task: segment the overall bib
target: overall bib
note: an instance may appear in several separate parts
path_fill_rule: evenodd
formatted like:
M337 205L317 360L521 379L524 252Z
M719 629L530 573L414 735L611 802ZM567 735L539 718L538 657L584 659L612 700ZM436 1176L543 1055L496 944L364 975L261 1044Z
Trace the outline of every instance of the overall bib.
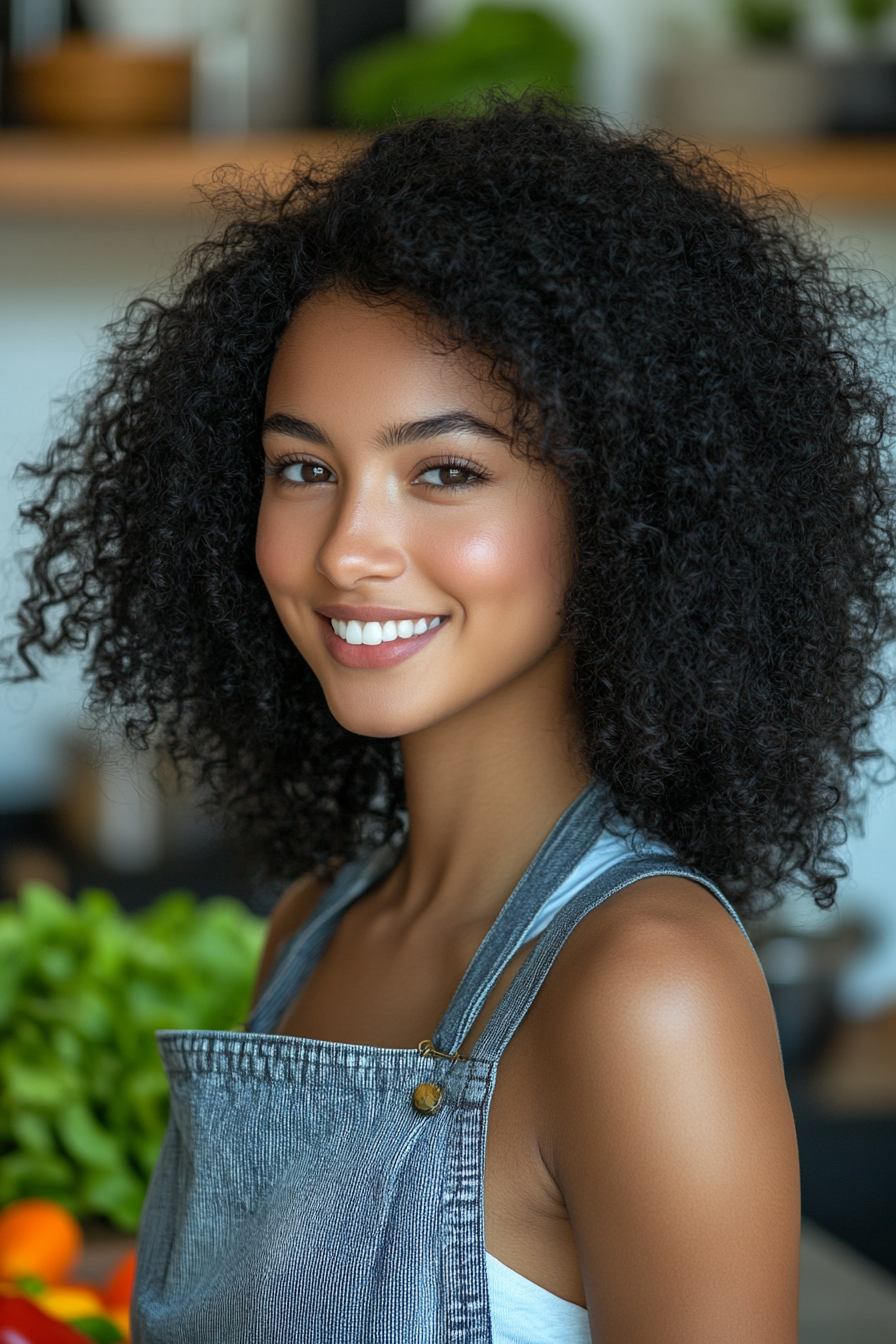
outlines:
M158 1040L171 1091L171 1119L142 1217L133 1311L133 1344L491 1344L483 1205L483 1179L488 1109L502 1052L532 1003L564 942L582 918L609 897L641 878L666 874L696 880L734 913L714 884L662 853L631 852L569 898L542 933L480 1036L470 1059L452 1059L413 1050L339 1044L270 1034L326 947L344 910L396 863L396 849L387 846L341 868L311 917L284 948L245 1032L163 1031ZM592 785L560 818L482 942L433 1037L445 1057L457 1052L494 984L546 903L576 867L600 833L598 794Z

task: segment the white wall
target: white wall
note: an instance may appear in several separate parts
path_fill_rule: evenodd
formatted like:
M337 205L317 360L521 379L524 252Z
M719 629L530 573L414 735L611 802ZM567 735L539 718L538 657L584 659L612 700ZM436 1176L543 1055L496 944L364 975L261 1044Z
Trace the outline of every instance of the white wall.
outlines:
M181 227L87 223L6 222L0 226L0 637L15 630L10 614L25 589L14 557L25 541L16 515L26 483L14 479L18 463L36 459L49 440L54 404L88 371L100 330L126 298L145 288L182 248L187 232ZM59 732L77 719L82 693L77 661L70 659L49 664L47 680L14 687L0 684L0 809L23 809L42 806L54 796L61 767L58 745Z

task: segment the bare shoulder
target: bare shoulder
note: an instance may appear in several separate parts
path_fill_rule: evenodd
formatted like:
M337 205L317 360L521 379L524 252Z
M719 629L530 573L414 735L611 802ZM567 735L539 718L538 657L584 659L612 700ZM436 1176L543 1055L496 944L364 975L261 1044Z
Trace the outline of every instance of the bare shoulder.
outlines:
M669 1044L675 1032L716 1031L739 1020L770 1045L777 1060L777 1033L767 985L750 943L734 919L706 888L680 877L647 878L618 893L584 919L566 943L546 987L549 1011L562 1017L580 1049L586 1045L587 1023L601 1018L603 1041L648 1045L659 1031L662 1041Z
M594 1103L606 1105L603 1089L607 1076L622 1084L633 1108L639 1098L669 1110L670 1100L681 1092L681 1079L687 1079L685 1109L697 1096L717 1114L721 1093L736 1092L748 1074L765 1079L766 1090L783 1094L783 1076L775 1018L764 976L749 941L726 909L703 886L680 878L657 877L643 880L618 893L584 919L565 944L546 983L538 1016L540 1029L548 1032L553 1046L543 1055L554 1071L558 1099L567 1089L567 1078L602 1094Z
M799 1189L796 1145L770 996L750 944L725 908L695 882L663 877L644 880L617 894L583 920L557 958L538 1005L535 1047L541 1076L540 1144L546 1165L564 1198L576 1240L589 1306L604 1323L601 1339L627 1341L795 1341L799 1238Z
M606 1079L614 1079L613 1113L624 1125L645 1114L644 1105L671 1124L674 1103L681 1105L683 1125L705 1127L707 1116L720 1117L724 1104L739 1112L733 1131L744 1130L760 1111L748 1112L741 1103L745 1086L754 1099L762 1093L778 1116L789 1113L775 1018L765 978L752 947L735 920L707 889L681 878L658 877L643 880L618 893L584 919L564 946L546 983L539 1021L554 1044L544 1055L556 1073L554 1094L559 1100L571 1087L593 1089L592 1104L607 1107Z
M260 961L253 1001L257 999L281 948L298 929L312 911L329 881L309 872L291 883L280 896L269 917L267 936Z

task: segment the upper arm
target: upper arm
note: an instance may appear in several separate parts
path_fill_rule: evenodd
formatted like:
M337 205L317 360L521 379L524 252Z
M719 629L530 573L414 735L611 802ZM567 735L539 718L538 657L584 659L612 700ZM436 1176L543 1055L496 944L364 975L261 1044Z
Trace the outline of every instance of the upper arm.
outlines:
M325 883L313 874L307 874L293 882L281 895L270 915L266 939L262 952L253 995L253 1006L257 1001L270 973L277 956L282 947L310 914L322 893Z
M725 910L704 890L679 879L651 879L620 901L615 916L594 922L568 941L563 982L576 988L556 993L555 1038L545 1058L548 1074L550 1165L569 1212L596 1338L607 1344L796 1344L800 1186L795 1138L769 994L750 946Z

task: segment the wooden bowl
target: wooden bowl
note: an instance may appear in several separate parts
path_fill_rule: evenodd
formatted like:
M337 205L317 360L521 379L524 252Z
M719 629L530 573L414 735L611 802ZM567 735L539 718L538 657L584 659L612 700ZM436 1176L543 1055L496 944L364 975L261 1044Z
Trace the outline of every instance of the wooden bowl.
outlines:
M17 60L12 71L15 106L18 114L32 124L60 129L91 131L145 131L187 126L190 119L190 50L131 47L73 35L57 46Z

